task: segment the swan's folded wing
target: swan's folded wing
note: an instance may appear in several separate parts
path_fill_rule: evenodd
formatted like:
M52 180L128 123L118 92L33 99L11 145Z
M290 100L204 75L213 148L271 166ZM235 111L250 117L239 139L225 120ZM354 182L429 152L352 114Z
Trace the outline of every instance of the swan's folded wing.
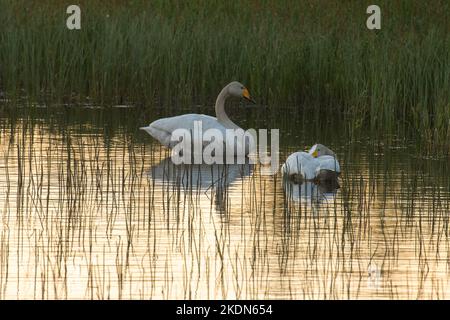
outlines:
M166 132L171 133L178 129L184 129L193 132L195 122L201 122L202 131L214 128L214 129L218 129L224 133L225 127L218 122L216 118L211 116L198 114L186 114L182 115L168 118L163 118L155 121L150 124L150 126L159 130L162 130Z
M293 174L302 174L303 178L309 180L314 179L316 170L318 164L315 158L309 154L304 152L295 152L288 157L282 169L284 172L290 175Z
M226 128L218 122L216 118L211 116L198 114L186 114L184 115L159 119L153 122L148 127L142 128L145 130L162 144L168 147L173 147L173 144L178 142L172 141L172 135L175 131L180 129L189 131L195 140L195 124L197 121L197 129L199 130L201 124L201 134L203 135L208 129L215 129L220 131L225 138Z
M334 171L338 173L340 173L340 166L338 161L335 157L326 155L317 158L318 165L316 169L316 173L317 172L321 170L327 170Z

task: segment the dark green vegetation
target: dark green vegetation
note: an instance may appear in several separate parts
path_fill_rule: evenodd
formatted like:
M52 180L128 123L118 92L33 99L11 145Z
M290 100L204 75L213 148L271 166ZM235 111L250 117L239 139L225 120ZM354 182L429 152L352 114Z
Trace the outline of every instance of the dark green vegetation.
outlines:
M79 1L82 11L82 31L69 31L66 27L66 9L73 1L18 1L0 0L0 86L12 102L24 96L30 101L45 103L90 103L104 105L128 103L151 107L168 106L175 108L197 104L211 105L222 86L231 80L239 80L246 84L260 103L268 105L272 113L280 112L281 106L296 106L299 114L323 126L327 121L345 123L348 131L356 137L360 132L369 130L379 135L399 134L418 138L429 151L448 152L450 137L450 32L450 4L447 0L429 2L405 0L376 2L382 8L382 30L373 32L366 28L366 8L373 2L363 1L252 1L129 1Z

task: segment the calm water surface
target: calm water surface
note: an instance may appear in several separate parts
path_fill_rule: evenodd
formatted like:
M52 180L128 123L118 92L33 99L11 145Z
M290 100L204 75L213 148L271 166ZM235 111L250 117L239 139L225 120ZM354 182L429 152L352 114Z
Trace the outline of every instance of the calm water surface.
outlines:
M297 130L297 120L288 121L281 130L281 164L290 153L320 141L337 152L343 171L339 190L311 185L283 185L280 173L274 176L262 175L260 165L211 165L175 166L168 160L169 152L137 128L158 117L139 112L136 108L116 109L49 110L43 108L29 114L3 112L0 122L0 299L259 299L450 298L449 256L450 172L448 158L422 157L413 144L400 141L393 148L366 138L344 143L337 133L307 133ZM245 113L237 122L245 126L265 127L264 119L255 119Z

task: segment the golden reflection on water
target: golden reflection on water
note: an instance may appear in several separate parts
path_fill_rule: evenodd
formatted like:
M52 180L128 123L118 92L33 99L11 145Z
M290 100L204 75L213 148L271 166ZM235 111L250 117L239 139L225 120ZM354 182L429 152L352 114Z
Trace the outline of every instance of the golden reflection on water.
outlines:
M374 159L363 153L354 156L355 164L344 159L341 186L335 193L311 185L283 187L280 176L261 175L259 166L244 165L224 166L174 166L167 160L168 152L156 144L134 144L126 134L107 141L98 134L59 134L39 124L31 129L19 124L12 130L3 128L0 134L0 298L5 299L282 299L413 298L450 298L448 222L450 196L443 179L428 171L423 175L403 169L400 157L393 158L391 171L382 166L383 156ZM282 161L289 151L283 150Z

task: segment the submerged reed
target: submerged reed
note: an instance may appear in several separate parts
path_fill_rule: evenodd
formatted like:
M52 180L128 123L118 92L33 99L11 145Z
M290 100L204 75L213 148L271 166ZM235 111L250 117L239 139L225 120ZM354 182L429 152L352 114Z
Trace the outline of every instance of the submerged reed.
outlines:
M131 111L116 110L116 124L110 119L104 120L102 114L112 114L104 109L86 110L59 108L63 112L57 120L37 114L15 119L0 119L0 298L72 299L138 299L161 298L212 299L305 298L316 299L372 298L449 298L449 170L447 160L415 156L413 147L392 149L381 143L357 143L335 149L339 141L331 145L342 161L342 184L336 194L324 194L314 186L285 188L280 175L262 176L258 166L174 166L167 157L171 154L158 144L145 143L126 127L135 128L139 119L125 118L122 113L132 115ZM295 149L299 141L281 148L282 159Z
M228 299L300 298L307 299L384 298L449 298L449 167L441 160L405 157L402 149L384 149L383 144L364 145L355 143L344 152L336 149L343 165L341 189L325 194L314 186L285 188L280 175L262 176L257 165L202 166L196 165L175 166L167 157L171 154L158 144L145 144L119 124L114 133L102 131L105 125L102 121L87 126L71 112L61 116L74 122L68 123L31 116L14 121L0 120L0 289L0 299L34 298L39 299ZM296 144L281 149L284 158Z

